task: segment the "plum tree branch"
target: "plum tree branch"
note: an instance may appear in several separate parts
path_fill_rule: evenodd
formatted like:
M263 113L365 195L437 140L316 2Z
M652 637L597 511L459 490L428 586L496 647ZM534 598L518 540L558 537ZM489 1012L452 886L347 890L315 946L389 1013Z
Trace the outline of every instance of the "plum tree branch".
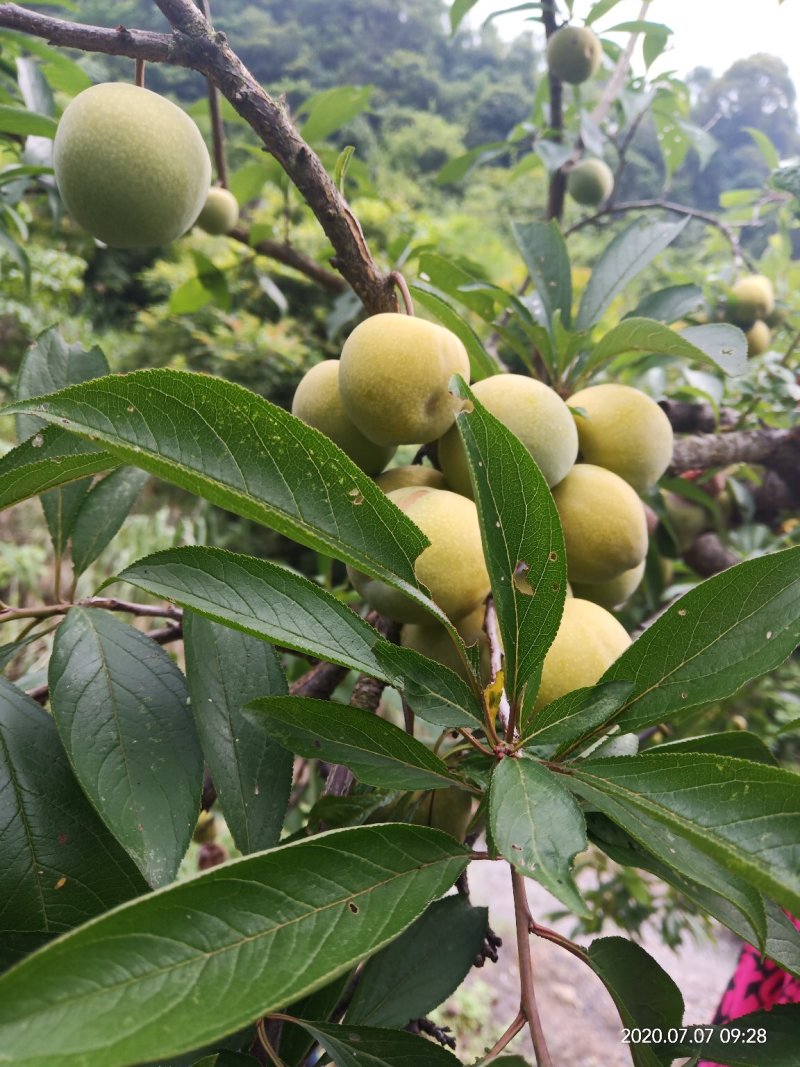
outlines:
M337 295L349 289L347 283L341 275L327 269L288 243L267 239L260 240L255 244L250 244L250 235L244 227L238 225L227 236L251 248L258 254L275 260L298 271L326 291Z
M230 47L224 35L214 31L192 0L155 0L173 28L171 35L118 27L114 29L82 25L28 10L16 4L0 3L0 26L44 38L51 44L195 69L216 86L260 138L266 150L279 162L316 217L335 250L332 263L350 285L370 313L397 309L396 293L388 274L381 271L374 261L357 219L318 157L295 129L285 108L264 90Z
M746 463L770 466L792 458L796 466L800 457L800 427L789 429L760 429L717 434L699 434L677 439L674 446L672 460L669 470L671 474L679 474L689 470L728 465L735 463Z

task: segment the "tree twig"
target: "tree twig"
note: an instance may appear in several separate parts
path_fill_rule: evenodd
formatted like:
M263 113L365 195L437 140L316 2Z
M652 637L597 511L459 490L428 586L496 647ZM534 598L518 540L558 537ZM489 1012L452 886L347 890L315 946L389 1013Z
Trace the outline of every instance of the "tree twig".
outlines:
M620 55L613 74L606 84L602 95L591 115L592 121L599 126L606 118L613 104L618 98L626 77L637 41L640 36L639 32L632 32L629 36L624 49ZM645 20L652 0L644 0L638 16L638 21Z
M492 1047L479 1062L479 1067L483 1067L487 1065L499 1055L526 1025L527 1021L525 1014L521 1010L515 1018Z
M533 921L528 905L524 877L511 867L511 874L519 961L521 997L520 1012L527 1020L536 1056L537 1067L553 1067L544 1035L536 1003L529 929Z
M563 143L563 86L561 80L552 73L548 72L550 100L550 115L549 132L556 143ZM555 219L560 220L563 216L566 185L566 175L562 168L550 174L546 220ZM557 31L555 0L543 0L541 16L547 40Z
M327 269L291 245L284 242L270 239L263 239L254 244L250 244L250 235L244 227L238 226L229 232L228 237L248 246L256 253L273 259L300 272L326 291L336 295L348 290L349 286L341 275Z

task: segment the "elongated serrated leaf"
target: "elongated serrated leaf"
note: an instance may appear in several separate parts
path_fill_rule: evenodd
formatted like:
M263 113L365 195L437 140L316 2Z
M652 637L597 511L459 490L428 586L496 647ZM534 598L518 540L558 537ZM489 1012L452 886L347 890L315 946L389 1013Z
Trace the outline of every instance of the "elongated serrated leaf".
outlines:
M323 700L288 696L262 698L251 702L250 707L257 713L269 735L289 750L297 754L347 766L362 783L390 789L407 790L448 787L458 781L443 761L420 742L398 727L368 711Z
M374 654L374 647L381 639L377 631L356 613L311 581L285 568L263 560L218 549L188 546L163 551L139 560L120 574L119 578L158 597L163 597L206 618L271 642L390 681L394 680Z
M797 1049L800 1045L800 1004L778 1004L769 1010L740 1016L709 1034L705 1033L702 1041L694 1041L694 1028L689 1029L686 1040L678 1043L667 1055L701 1057L704 1062L719 1064L725 1063L729 1067L797 1067Z
M66 485L118 466L119 461L87 441L80 439L56 426L49 426L8 452L0 460L0 510L62 485Z
M323 90L308 98L299 109L299 114L305 117L302 127L303 138L309 142L317 142L325 139L367 108L373 91L372 86L353 86L343 85Z
M632 757L584 760L571 766L565 782L580 796L589 801L668 864L690 877L705 881L687 865L688 848L693 847L794 912L800 912L800 865L797 860L800 835L800 777L782 769L734 758L700 753L654 753ZM661 848L656 845L655 833L659 833Z
M124 467L113 472L93 487L82 501L71 528L72 547L71 554L74 571L79 574L95 561L120 529L148 478L147 473L132 467Z
M795 649L800 639L800 546L743 562L709 579L678 600L627 649L604 675L602 681L622 679L634 681L634 690L613 719L624 732L635 731L660 722L688 708L733 694L746 681L774 669Z
M572 911L581 915L589 914L572 877L571 869L574 856L587 847L586 827L583 813L560 779L545 767L530 758L505 758L497 764L492 775L489 796L489 824L494 844L502 856L522 873L539 882Z
M632 683L620 681L571 691L542 708L531 720L526 732L526 745L554 745L561 751L588 734L597 726L607 722L633 689Z
M175 1055L212 1041L323 986L398 936L432 901L448 889L468 864L468 850L449 836L428 828L388 824L331 832L226 864L113 911L51 944L0 977L0 1054L17 1067L126 1067Z
M521 697L527 684L529 698L538 685L541 663L556 634L562 615L566 589L566 558L560 522L547 484L533 458L520 441L480 404L460 377L455 378L458 395L472 403L472 410L459 412L456 421L467 455L504 652L505 683L511 700Z
M31 698L0 677L0 797L2 801L0 843L0 940L18 939L20 951L32 951L37 935L51 936L67 930L147 890L141 875L95 814L81 792L71 772L51 717Z
M609 244L593 267L592 274L582 297L576 321L577 329L588 328L598 321L616 296L662 251L683 231L689 219L684 219L676 223L664 222L651 222L644 218L637 218Z
M471 969L480 950L486 933L488 909L473 906L463 896L455 894L436 902L400 937L368 961L362 972L346 1016L347 1022L380 1027L404 1027L412 1020L426 1016L455 992Z
M274 648L265 642L228 627L219 625L187 611L182 622L191 708L205 761L210 771L227 825L239 850L247 854L274 846L279 840L291 788L293 761L290 753L274 742L243 713L244 707L258 696L287 694L288 689L279 658Z
M512 221L512 232L545 311L547 328L552 333L555 313L559 311L562 324L568 328L571 320L572 298L571 267L565 241L558 223L552 219L549 223Z
M339 1004L343 1001L347 988L352 976L346 971L329 984L294 1004L287 1006L286 1013L294 1017L315 1020L328 1020ZM301 1028L290 1024L285 1024L281 1033L280 1050L281 1060L289 1067L302 1067L315 1042L312 1036Z
M677 321L686 315L700 310L706 305L701 287L694 284L679 284L662 289L644 296L629 317L635 317L655 320L669 324Z
M464 344L468 354L470 363L470 375L473 382L480 380L498 373L500 368L488 353L479 337L472 328L442 297L421 285L412 285L408 287L414 299L425 307L448 329L459 337Z
M458 1061L448 1050L422 1037L402 1031L350 1025L336 1025L296 1020L297 1024L307 1030L328 1054L337 1067L457 1067Z
M199 812L203 770L202 757L188 706L184 678L163 647L106 611L72 608L56 633L49 673L51 707L65 750L83 789L115 837L122 844L152 886L163 886L174 878L190 840Z
M159 369L103 378L4 409L7 413L36 415L99 443L118 459L144 469L237 514L272 527L304 545L340 559L377 578L384 579L440 615L419 588L412 564L428 542L422 533L351 460L324 435L273 404L236 385L207 375Z
M628 1028L655 1029L666 1033L671 1028L680 1027L683 1021L684 1003L680 991L666 971L639 945L620 937L608 937L595 940L588 949L588 964L603 982L617 1006L623 1026ZM657 1064L671 1064L673 1058L649 1043L633 1042L629 1046L635 1067L650 1067Z
M670 355L683 359L718 366L728 374L741 374L747 369L747 341L741 330L729 324L716 324L700 327L692 327L678 333L662 323L647 318L626 318L609 332L596 347L586 365L587 369L603 364L614 356L628 352L648 352Z
M383 641L374 647L375 656L388 672L402 679L402 691L410 706L420 718L435 725L446 727L473 727L477 724L483 724L483 709L475 693L463 678L450 669L422 655L414 650Z
M730 730L732 731L714 733L665 742L648 748L645 753L692 751L712 753L775 765L777 761L763 740L754 733L748 731Z
M32 136L43 137L52 139L55 135L57 124L51 117L21 108L8 105L0 104L0 133L12 134L19 136Z

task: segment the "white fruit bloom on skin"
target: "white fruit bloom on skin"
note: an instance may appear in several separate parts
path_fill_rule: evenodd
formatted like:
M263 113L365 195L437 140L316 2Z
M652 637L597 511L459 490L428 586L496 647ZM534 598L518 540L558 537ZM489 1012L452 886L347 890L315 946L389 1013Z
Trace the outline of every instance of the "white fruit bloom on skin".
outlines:
M67 210L77 223L99 240L113 247L145 247L166 244L190 230L204 205L211 177L211 164L208 151L196 124L176 105L149 90L126 83L103 83L91 87L74 98L63 113L55 138L53 157L56 183Z

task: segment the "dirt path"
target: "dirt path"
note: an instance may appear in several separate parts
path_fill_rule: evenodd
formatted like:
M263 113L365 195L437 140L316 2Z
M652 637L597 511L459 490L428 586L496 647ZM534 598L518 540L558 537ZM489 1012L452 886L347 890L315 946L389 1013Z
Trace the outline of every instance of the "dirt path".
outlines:
M603 985L579 960L552 944L536 938L533 943L539 1008L554 1067L631 1067L630 1054L620 1041L620 1021ZM472 1005L478 1015L490 1005L490 1017L484 1017L480 1033L459 1042L459 1056L466 1064L481 1053L487 1042L493 1042L514 1017L519 1003L513 913L506 865L501 863L478 863L470 868L471 897L475 903L489 905L491 925L504 940L499 963L473 971L452 1006L461 1014ZM739 947L734 937L720 927L717 942L687 942L676 952L664 947L654 933L645 937L643 946L674 979L684 995L687 1023L709 1022L735 965ZM527 882L532 914L542 915L559 907L552 897L535 882ZM509 1048L534 1063L532 1047L526 1034ZM563 933L570 933L572 922L568 920L551 924ZM461 1026L454 1018L452 1027L457 1033ZM603 935L615 933L610 927Z

